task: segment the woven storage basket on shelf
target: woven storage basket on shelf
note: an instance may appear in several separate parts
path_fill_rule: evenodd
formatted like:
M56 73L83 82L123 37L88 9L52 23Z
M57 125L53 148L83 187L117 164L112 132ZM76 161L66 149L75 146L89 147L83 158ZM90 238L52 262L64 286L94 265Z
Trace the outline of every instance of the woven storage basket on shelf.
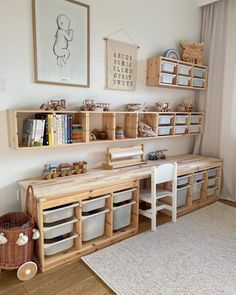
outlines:
M21 212L12 212L4 215L0 217L0 233L3 233L8 240L6 244L0 245L0 269L16 269L24 263L33 259L34 244L33 235L33 229L35 224L34 219L34 206L33 189L30 185L27 190L26 199L25 213ZM24 245L20 246L16 244L17 239L18 239L21 232L28 237L28 242ZM30 202L29 197L31 196L31 210L29 210Z

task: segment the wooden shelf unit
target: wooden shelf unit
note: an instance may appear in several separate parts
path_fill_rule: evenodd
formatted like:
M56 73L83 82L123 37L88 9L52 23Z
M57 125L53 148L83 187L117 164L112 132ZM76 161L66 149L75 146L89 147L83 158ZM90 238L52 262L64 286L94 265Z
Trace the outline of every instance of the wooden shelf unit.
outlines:
M67 146L78 146L84 144L107 143L119 142L124 141L143 140L165 138L171 137L188 136L202 134L204 129L204 113L202 112L183 113L173 112L165 112L161 113L155 112L121 112L117 111L111 112L94 112L72 111L53 111L31 110L8 110L9 144L11 148L22 150L28 150L46 148L51 148ZM25 119L35 119L36 114L40 113L51 114L55 116L58 114L72 114L73 123L82 125L83 134L82 141L69 144L61 144L47 145L36 147L28 147L22 145L23 129L23 123ZM164 125L159 125L159 117L168 115L172 115L173 119L171 123L166 125L172 127L170 134L163 135L159 136L158 131L159 127L164 127ZM142 121L147 124L150 125L155 133L155 136L151 137L139 137L138 128L139 121ZM186 122L186 131L182 134L176 134L175 129L176 124L175 123L177 117L183 115L187 115L188 119ZM89 141L89 135L94 129L105 130L107 131L108 138L105 140L98 139L94 141ZM201 117L199 124L199 131L192 133L191 130L191 115L197 115ZM123 139L116 139L115 132L117 127L123 127L125 138Z
M154 57L147 60L147 70L146 85L151 86L170 87L179 89L202 90L207 90L207 84L208 68L207 66L194 64L178 60L175 60L160 56ZM198 70L202 71L202 77L196 76L196 71ZM180 70L185 68L188 72L183 74ZM186 83L178 81L182 79L186 81L187 85L182 85ZM170 67L166 69L163 65L169 65ZM197 86L196 82L197 83L202 83L202 86ZM169 82L167 83L168 78Z

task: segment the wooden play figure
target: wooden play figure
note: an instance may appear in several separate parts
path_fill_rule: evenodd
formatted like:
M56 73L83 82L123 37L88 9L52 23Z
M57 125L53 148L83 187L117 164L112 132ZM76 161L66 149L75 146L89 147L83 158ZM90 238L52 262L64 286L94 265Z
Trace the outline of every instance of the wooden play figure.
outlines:
M185 41L181 41L180 44L180 46L182 50L182 59L187 62L194 63L198 64L203 65L204 60L204 56L203 52L204 44L203 42L198 42L192 43Z
M62 110L66 108L66 100L64 99L60 99L62 100L50 100L46 103L42 104L40 107L40 109L49 111L52 110L58 111Z

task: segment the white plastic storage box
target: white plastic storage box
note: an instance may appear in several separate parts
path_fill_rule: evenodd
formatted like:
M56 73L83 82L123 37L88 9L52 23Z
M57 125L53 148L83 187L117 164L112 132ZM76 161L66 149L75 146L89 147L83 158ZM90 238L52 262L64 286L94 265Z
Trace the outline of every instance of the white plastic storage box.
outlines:
M181 86L189 86L189 82L191 79L191 77L182 76L178 76L177 79L177 84Z
M200 124L200 123L202 119L202 115L191 115L191 118L190 123L193 124Z
M74 239L78 237L78 234L74 233L71 233L69 236L61 240L57 241L55 240L57 239L45 240L44 243L44 252L45 256L50 256L69 249L73 247L74 245Z
M215 168L211 169L209 169L208 172L208 178L211 178L216 177L217 173L217 169Z
M127 226L130 225L131 221L131 217L132 205L136 203L137 202L133 201L126 204L115 207L113 207L113 230L117 230Z
M193 79L193 87L204 88L204 84L205 80L204 79L194 78Z
M167 74L161 73L160 78L160 82L164 84L174 84L174 78L177 76L172 74Z
M50 223L59 221L65 219L70 218L74 216L74 208L78 206L79 205L78 203L74 203L74 204L65 205L43 210L43 219L44 223Z
M203 68L194 67L193 76L197 78L203 78L204 76L204 72L207 70Z
M159 115L159 125L171 125L171 121L174 116L172 115Z
M161 64L161 72L173 73L175 72L175 68L177 64L175 63L170 62L166 61L162 61Z
M190 128L190 133L200 133L201 131L201 125L191 125Z
M202 186L204 182L202 181L203 182L195 183L193 185L193 193L192 200L194 201L199 200L201 196L201 192Z
M121 191L120 191L113 193L113 203L115 204L130 200L131 199L132 199L133 192L137 189L135 188L130 189Z
M179 124L186 124L187 120L189 116L187 115L176 115L176 122L174 123Z
M47 239L52 239L59 236L66 234L67 234L73 231L73 229L74 223L78 221L78 219L77 218L73 218L75 219L62 223L57 222L57 224L55 224L54 222L52 226L44 226L43 230L44 232L44 238Z
M216 185L216 178L209 178L208 181L208 187L212 187Z
M208 187L207 192L207 197L208 197L212 196L216 194L216 187Z
M173 127L171 126L167 126L163 127L159 127L158 130L158 135L161 136L170 135L171 133L171 131Z
M186 176L181 176L177 178L177 186L179 187L180 186L187 185L189 183L189 179L190 175L184 175Z
M110 210L109 209L105 209L105 210L90 215L84 216L82 216L82 241L88 241L96 238L100 236L104 235L105 227L105 222L106 212L107 214Z
M199 182L203 180L204 176L204 172L197 172L199 173L195 173L194 176L194 182Z
M102 208L106 207L105 206L105 202L108 197L110 197L110 195L105 195L100 197L88 200L82 201L82 212L88 212Z
M186 187L178 188L177 191L177 207L180 207L185 205L186 203L187 194L189 186L184 186Z
M181 75L189 76L191 74L190 70L191 72L191 66L183 65L179 64L178 67L178 74Z
M187 126L175 126L175 133L176 135L181 134L185 134L187 129Z

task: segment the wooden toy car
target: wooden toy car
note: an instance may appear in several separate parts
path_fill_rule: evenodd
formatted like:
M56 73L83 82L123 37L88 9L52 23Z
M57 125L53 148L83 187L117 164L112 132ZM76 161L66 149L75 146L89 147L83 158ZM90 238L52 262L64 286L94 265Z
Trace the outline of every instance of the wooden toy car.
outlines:
M126 110L124 111L133 112L138 112L145 111L143 112L147 111L147 107L145 103L144 104L138 103L131 103L133 104L129 104L125 105L124 109Z
M46 103L42 104L40 107L40 109L45 110L54 110L59 111L66 108L66 100L64 99L60 99L62 100L50 100Z
M100 108L104 111L110 111L110 103L96 103L95 100L86 100L83 102L83 106L80 107L80 110L83 111L94 111L98 108Z

